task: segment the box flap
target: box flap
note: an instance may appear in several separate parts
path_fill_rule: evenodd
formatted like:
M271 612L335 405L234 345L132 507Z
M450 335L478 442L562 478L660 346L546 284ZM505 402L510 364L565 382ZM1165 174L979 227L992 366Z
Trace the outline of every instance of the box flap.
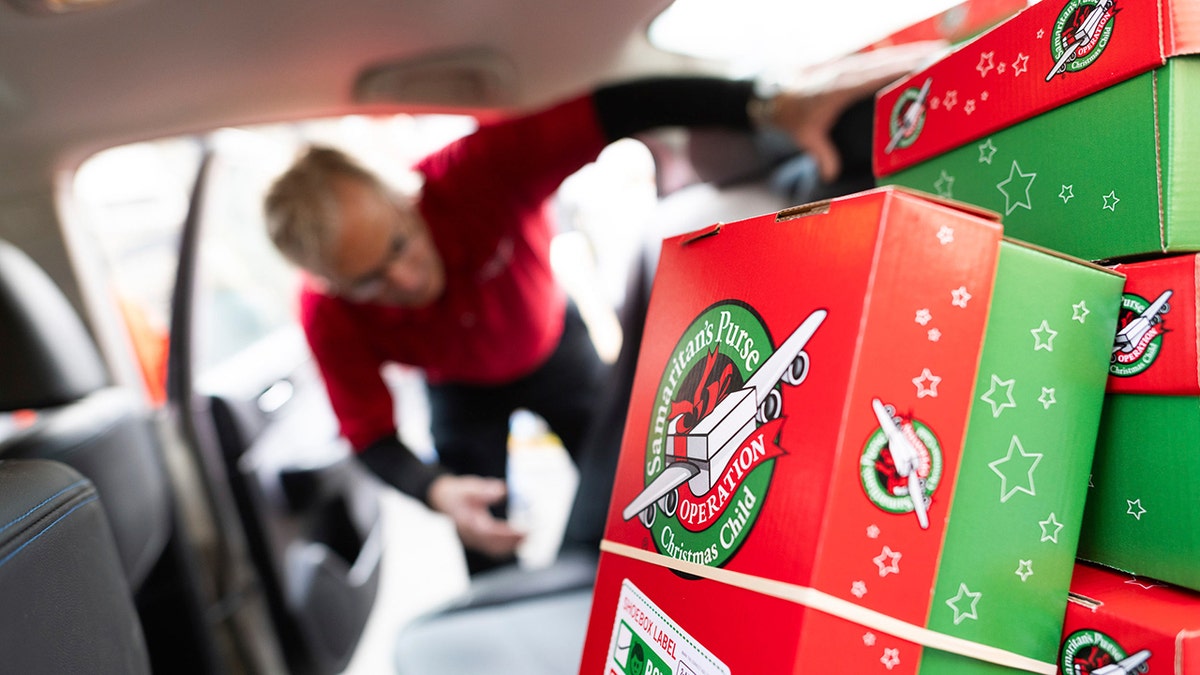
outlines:
M969 215L996 223L1001 223L1000 213L965 202L943 197L904 186L886 185L834 199L812 202L783 209L774 214L774 222L782 222L811 216L828 214L832 204L848 200L859 200L874 194L878 194L886 198L892 195L914 198L939 205ZM678 240L682 246L720 234L726 223L715 223L690 232L678 235L668 240Z
M1121 272L1112 268L1066 254L1058 251L1020 240L1005 236L1004 241L1009 244L1019 246L1028 249L1075 264L1125 279L1125 275Z
M1002 223L1002 216L997 212L972 204L940 196L915 189L902 186L883 186L875 190L885 190L894 192L898 194L914 197L980 218L998 223Z

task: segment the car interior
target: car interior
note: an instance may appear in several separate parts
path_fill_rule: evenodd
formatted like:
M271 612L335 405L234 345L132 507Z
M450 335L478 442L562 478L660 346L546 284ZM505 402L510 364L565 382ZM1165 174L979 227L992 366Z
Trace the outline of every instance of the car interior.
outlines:
M778 81L863 48L956 2L730 3L672 0L564 3L541 0L449 0L441 2L280 0L1 0L0 10L0 372L0 654L15 672L295 673L564 673L577 671L608 497L661 237L870 187L870 100L849 109L834 131L846 168L838 184L819 184L812 160L772 133L665 130L616 144L558 195L565 286L575 297L612 372L591 438L596 464L575 467L539 445L547 435L532 423L533 450L510 451L510 464L535 467L511 490L552 513L521 563L468 579L447 523L368 474L340 437L322 383L297 326L293 302L298 275L269 245L262 228L261 199L271 180L306 143L336 143L399 184L413 160L486 120L530 110L604 82L651 74L708 74ZM386 375L405 406L401 435L431 459L418 373L400 366ZM980 28L952 25L947 37ZM692 14L719 13L703 26Z

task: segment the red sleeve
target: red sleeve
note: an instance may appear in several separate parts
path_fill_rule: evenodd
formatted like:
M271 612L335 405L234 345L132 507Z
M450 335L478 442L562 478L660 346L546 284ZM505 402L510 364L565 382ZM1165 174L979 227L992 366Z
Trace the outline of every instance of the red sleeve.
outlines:
M379 371L383 361L362 337L367 327L359 326L343 303L310 290L304 290L300 299L300 319L309 345L325 384L333 410L339 422L341 432L357 453L379 439L396 435L395 413L391 394Z
M539 208L558 188L565 179L588 163L594 160L607 143L600 126L592 96L588 94L531 114L483 125L476 132L453 143L422 161L417 168L425 175L460 186L472 186L476 203L485 204L487 200L520 204L527 208Z

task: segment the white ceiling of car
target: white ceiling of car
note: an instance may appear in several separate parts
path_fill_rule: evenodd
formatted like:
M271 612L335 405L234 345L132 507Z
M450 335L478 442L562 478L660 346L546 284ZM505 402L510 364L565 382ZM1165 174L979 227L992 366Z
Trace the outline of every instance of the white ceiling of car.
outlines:
M413 97L478 106L530 105L594 80L636 70L631 54L650 54L644 35L647 23L668 4L668 0L606 0L602 2L564 2L560 0L124 0L114 6L70 15L28 15L0 3L0 157L0 181L8 182L63 166L107 145L222 125L342 112L353 107L355 84L363 71L382 64L408 63L410 68L376 74L374 94L388 86L411 105ZM448 85L438 87L438 73L449 73Z
M102 148L126 142L238 124L341 113L391 103L412 110L521 107L538 104L601 79L655 70L684 70L717 65L656 50L647 41L647 28L672 0L605 0L598 2L562 0L115 0L114 5L72 14L27 14L0 0L0 159L0 195L50 183L49 175ZM735 3L719 0L690 0L676 9L717 16L717 31L689 21L682 23L685 40L723 43L774 62L815 53L813 43L841 51L849 47L829 37L829 24L864 44L878 32L924 16L957 0L914 0L898 8L883 0L846 0L832 5L805 0ZM747 69L718 45L706 54L718 54L741 75Z
M677 0L650 25L649 38L657 45L670 51L726 62L733 71L751 73L802 68L842 56L885 38L900 29L958 5L962 0L840 0L829 2L798 0Z

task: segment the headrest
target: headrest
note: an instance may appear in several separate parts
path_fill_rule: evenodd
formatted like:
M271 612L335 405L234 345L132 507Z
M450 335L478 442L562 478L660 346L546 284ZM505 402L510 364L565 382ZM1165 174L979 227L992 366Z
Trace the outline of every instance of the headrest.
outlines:
M52 407L69 403L107 385L107 373L96 346L77 313L50 277L26 255L10 243L0 240L0 411Z

